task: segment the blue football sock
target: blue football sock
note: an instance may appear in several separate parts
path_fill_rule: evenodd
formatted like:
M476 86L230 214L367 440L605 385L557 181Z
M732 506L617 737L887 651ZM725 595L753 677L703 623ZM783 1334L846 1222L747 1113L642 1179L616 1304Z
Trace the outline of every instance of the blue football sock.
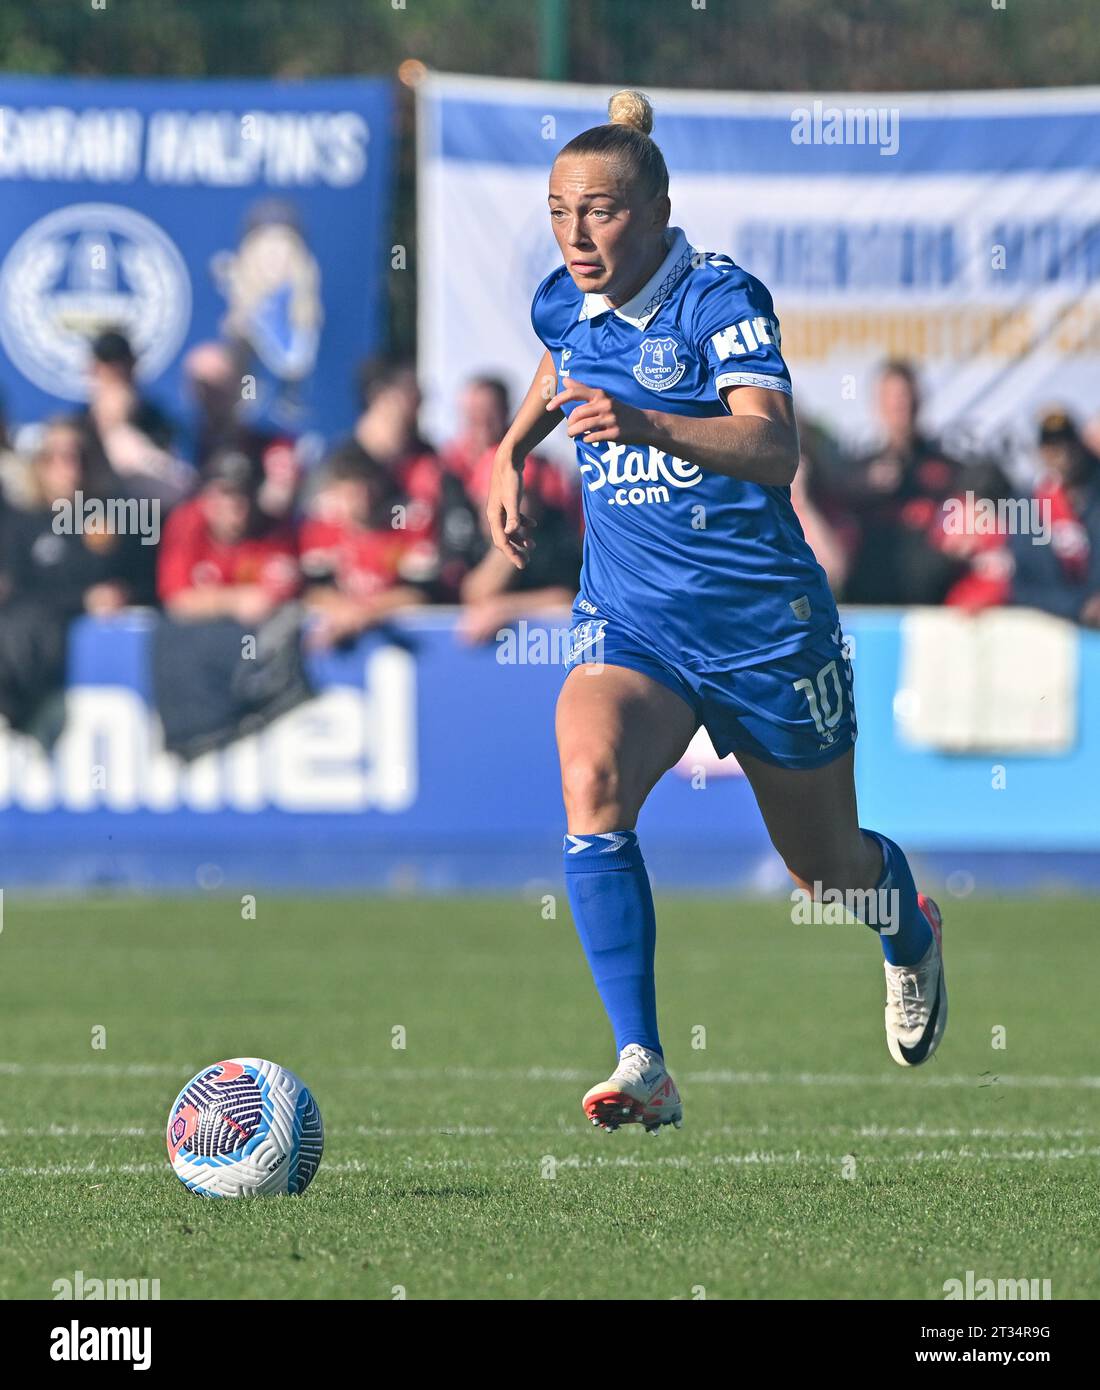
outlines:
M863 834L872 838L880 845L883 856L883 872L876 889L880 893L888 893L889 897L884 900L891 918L890 925L897 928L892 934L878 931L885 959L893 965L913 965L923 957L933 939L931 927L918 905L916 885L904 853L895 842L875 831L863 830Z
M656 926L651 889L636 834L630 830L565 837L563 849L567 891L575 923L597 987L614 1032L617 1051L634 1042L661 1054L656 1015L654 961Z

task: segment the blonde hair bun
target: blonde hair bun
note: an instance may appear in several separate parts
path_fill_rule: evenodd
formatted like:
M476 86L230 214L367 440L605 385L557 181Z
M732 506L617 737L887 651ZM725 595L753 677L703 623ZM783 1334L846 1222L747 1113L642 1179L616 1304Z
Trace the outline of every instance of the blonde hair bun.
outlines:
M608 105L609 124L621 124L638 130L647 136L651 134L653 127L653 108L648 98L640 91L627 89L616 92L610 99Z

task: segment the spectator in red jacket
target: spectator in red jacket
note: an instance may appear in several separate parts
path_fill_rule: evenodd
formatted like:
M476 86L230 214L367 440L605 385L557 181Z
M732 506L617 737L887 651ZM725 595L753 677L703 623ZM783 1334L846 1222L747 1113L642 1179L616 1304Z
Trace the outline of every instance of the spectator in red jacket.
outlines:
M1013 562L1012 601L1093 627L1100 627L1100 458L1089 449L1073 419L1061 410L1046 413L1039 429L1039 454L1044 471L1035 495L1044 520L1048 524L1047 543L1037 544L1035 534L1012 536L1010 543Z
M256 506L257 486L255 464L243 454L230 451L212 457L199 495L175 508L165 526L158 564L158 591L165 609L175 617L196 619L230 617L247 626L263 621L299 591L300 583L295 537L290 524L265 517Z
M480 554L478 518L461 477L446 467L434 449L419 433L418 418L421 396L412 365L384 360L366 363L361 375L364 409L355 426L352 442L365 460L383 466L407 509L407 525L412 531L433 532L439 548L439 561L433 592L436 601L457 602L462 579Z
M353 445L335 453L326 466L309 515L298 530L301 567L307 586L305 600L316 619L310 633L310 645L324 647L346 642L397 613L425 603L438 570L438 548L431 527L409 525L409 515L388 472Z
M990 514L1002 503L1012 498L1013 490L1003 471L995 463L984 462L968 465L963 479L966 490L944 501L937 512L929 532L930 543L956 565L956 573L944 597L945 604L972 612L1009 603L1013 565L1009 544L1009 532L1004 526L992 524L978 512L979 507ZM975 519L968 522L968 513Z

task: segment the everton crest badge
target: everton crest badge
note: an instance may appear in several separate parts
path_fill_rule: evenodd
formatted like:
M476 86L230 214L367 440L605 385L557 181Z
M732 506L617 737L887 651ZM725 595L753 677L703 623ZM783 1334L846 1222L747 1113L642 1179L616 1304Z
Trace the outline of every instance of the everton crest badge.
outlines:
M686 370L686 364L677 360L677 343L672 337L647 338L642 342L639 361L633 366L633 373L637 381L648 389L660 392L669 390L680 381Z

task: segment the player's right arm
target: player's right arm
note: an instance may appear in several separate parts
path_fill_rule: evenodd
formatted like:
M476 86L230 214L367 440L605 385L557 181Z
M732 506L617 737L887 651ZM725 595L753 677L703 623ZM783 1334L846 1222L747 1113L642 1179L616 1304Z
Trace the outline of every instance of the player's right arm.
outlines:
M518 569L524 569L533 543L530 534L536 524L521 512L524 461L564 417L560 410L548 412L545 405L557 392L557 376L550 350L545 350L531 385L511 425L497 449L487 503L487 517L494 546Z

